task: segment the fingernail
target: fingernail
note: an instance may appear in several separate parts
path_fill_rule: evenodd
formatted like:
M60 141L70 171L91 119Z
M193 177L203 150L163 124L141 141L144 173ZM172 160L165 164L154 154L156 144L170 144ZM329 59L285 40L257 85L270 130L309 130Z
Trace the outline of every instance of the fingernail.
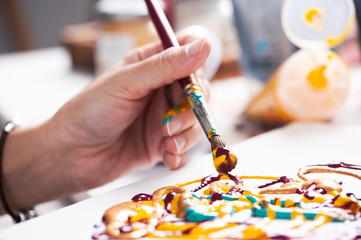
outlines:
M179 136L177 137L173 137L173 140L177 150L177 153L181 153L181 152L183 149L185 145L185 143L186 143L184 138Z
M200 39L195 41L191 43L187 46L186 53L189 57L195 56L198 52L200 52L203 47L204 46L206 42L206 38L202 38Z
M181 156L180 155L176 155L175 158L175 162L176 160L175 164L175 168L178 168L180 166L181 162Z
M181 127L181 122L178 118L174 117L172 118L170 118L172 119L166 122L166 127L168 135L168 136L172 136L177 133L177 132Z

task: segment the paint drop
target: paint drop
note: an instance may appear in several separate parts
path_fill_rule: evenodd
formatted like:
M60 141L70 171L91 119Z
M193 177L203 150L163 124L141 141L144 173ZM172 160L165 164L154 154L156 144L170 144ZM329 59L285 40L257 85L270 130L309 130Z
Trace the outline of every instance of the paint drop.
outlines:
M220 146L213 150L212 153L213 157L214 165L216 169L219 174L226 174L235 168L235 167L237 163L237 156L227 147L222 147Z
M322 17L321 11L320 11L317 9L313 8L311 9L305 13L305 19L308 24L314 27L318 30L322 30L323 27L321 23Z
M324 73L326 66L324 65L322 66L317 68L309 73L307 77L308 81L311 85L312 86L317 89L323 89L327 87L327 80Z

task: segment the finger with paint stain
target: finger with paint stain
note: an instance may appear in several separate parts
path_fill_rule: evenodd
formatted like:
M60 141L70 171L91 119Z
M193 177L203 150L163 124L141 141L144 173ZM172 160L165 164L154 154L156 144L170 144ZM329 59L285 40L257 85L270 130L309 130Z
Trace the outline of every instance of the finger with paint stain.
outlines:
M184 103L173 108L163 117L162 121L163 129L162 127L163 135L165 138L165 151L163 155L163 161L166 165L172 169L176 169L184 165L188 157L187 153L189 149L195 145L202 136L202 130L194 115L190 109L189 104L185 101Z

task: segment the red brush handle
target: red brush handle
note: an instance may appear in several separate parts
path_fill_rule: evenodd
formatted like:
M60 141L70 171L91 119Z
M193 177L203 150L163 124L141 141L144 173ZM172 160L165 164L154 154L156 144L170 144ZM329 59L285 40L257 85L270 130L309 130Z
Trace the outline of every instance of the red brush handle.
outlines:
M176 47L180 46L175 34L163 10L157 0L145 0L149 13L150 16L155 26L164 48ZM191 83L195 83L194 77L193 73L192 75L185 78L179 80L180 84L183 89L187 84Z
M189 76L179 80L179 82L195 115L200 123L207 138L209 133L212 129L216 132L214 123L208 109L207 105L200 87L197 85L196 75L193 73L189 75ZM175 35L162 9L157 0L145 0L148 8L149 14L156 28L164 47L164 48L175 47L179 47L179 44Z
M164 48L174 47L175 46L179 46L179 44L175 35L168 20L167 19L165 14L163 10L159 4L156 0L145 0L146 3L148 8L149 14L157 30L159 36L163 44Z

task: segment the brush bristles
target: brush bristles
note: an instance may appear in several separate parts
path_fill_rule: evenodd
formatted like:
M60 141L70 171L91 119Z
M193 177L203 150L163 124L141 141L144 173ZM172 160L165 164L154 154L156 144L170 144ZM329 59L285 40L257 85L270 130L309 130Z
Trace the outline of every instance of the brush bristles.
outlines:
M212 145L212 150L216 149L218 147L225 147L226 145L224 141L223 141L219 135L215 135L210 139L211 147Z

